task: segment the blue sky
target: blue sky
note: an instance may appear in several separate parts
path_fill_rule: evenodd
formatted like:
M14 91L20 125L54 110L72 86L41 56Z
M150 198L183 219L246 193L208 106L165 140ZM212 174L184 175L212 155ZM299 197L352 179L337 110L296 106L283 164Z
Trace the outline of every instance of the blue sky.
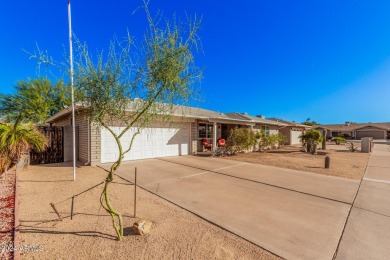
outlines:
M187 14L203 16L201 35L203 52L196 55L196 63L205 69L201 89L202 100L196 106L223 112L246 112L254 115L261 114L267 117L277 117L300 122L309 117L320 123L341 123L346 121L369 122L390 121L389 97L390 93L390 1L262 1L194 0L190 1L168 0L151 0L151 12L160 9L167 18L175 12L177 17L183 17ZM55 59L61 59L64 51L68 51L67 30L67 1L28 0L20 1L5 1L0 10L1 37L0 46L0 87L2 93L12 93L16 81L38 76L36 62L21 50L35 51L37 43L42 50L47 50ZM114 34L121 37L129 30L136 38L140 39L146 27L146 20L142 12L132 13L142 2L119 0L112 1L90 0L72 0L73 30L79 39L87 42L90 48L99 50L106 47Z

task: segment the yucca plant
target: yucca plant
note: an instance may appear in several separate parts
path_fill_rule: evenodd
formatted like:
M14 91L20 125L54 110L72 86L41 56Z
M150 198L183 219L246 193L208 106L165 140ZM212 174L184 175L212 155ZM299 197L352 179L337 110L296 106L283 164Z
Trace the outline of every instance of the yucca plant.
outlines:
M358 150L360 147L361 146L358 146L354 143L352 142L351 141L347 147L348 148L350 152L354 152Z
M38 131L38 129L31 123L20 123L17 121L14 123L0 123L0 162L1 172L5 171L4 170L13 166L17 163L20 158L22 154L29 151L29 149L33 149L39 152L44 151L47 141L44 135Z

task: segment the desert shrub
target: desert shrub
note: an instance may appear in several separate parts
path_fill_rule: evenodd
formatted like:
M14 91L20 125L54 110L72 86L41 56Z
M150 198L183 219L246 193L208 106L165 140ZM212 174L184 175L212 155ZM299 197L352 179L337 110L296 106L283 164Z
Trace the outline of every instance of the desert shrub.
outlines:
M350 152L354 152L358 150L358 148L361 148L354 143L352 142L351 141L347 147L348 148Z
M334 137L330 140L333 141L334 141L336 145L338 145L342 144L346 142L346 139L342 137Z
M230 132L229 136L227 140L226 150L227 154L232 155L234 155L238 153L252 148L256 143L256 137L254 132L249 128L235 128L230 131Z
M269 140L269 145L271 149L274 149L278 147L279 143L279 136L276 134L272 134L268 136Z
M256 132L255 136L256 140L256 143L260 151L263 151L268 148L273 149L284 146L287 142L287 137L284 135L280 133L276 134L266 135L264 131L259 131L261 132Z
M255 145L257 145L258 149L258 150L262 151L266 149L269 145L269 141L268 137L263 130L260 131L255 133Z
M282 134L283 133L278 133L278 141L279 147L283 147L287 142L287 138L286 135Z

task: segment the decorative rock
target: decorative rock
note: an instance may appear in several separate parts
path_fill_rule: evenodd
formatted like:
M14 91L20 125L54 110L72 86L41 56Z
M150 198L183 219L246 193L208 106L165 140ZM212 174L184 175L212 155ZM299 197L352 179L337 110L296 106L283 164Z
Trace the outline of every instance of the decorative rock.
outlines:
M146 220L140 220L136 222L135 222L132 228L135 234L144 235L149 233L152 226L152 223L150 221Z

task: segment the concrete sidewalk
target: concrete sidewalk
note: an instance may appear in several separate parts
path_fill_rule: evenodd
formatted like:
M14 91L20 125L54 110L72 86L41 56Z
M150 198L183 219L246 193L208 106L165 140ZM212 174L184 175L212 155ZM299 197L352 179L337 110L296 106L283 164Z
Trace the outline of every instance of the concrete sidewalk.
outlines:
M138 182L140 186L248 240L284 258L291 259L332 259L338 244L359 185L358 181L326 176L279 168L214 158L204 158L191 156L165 158L125 162L117 171L119 175L129 180L134 180L134 166L138 168ZM100 165L105 169L109 165Z
M347 223L337 254L337 259L388 259L390 256L390 146L386 144L375 144L363 179L349 217Z

